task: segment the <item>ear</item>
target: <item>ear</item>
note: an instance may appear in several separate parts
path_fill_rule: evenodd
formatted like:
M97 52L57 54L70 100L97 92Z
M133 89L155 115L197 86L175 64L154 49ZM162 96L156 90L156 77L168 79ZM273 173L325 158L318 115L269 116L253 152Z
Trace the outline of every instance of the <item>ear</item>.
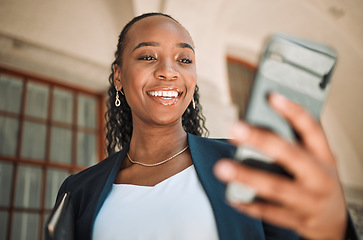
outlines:
M117 91L121 91L122 87L121 80L121 71L119 66L115 64L113 67L114 72L113 79L114 77L113 81L114 79L114 85Z

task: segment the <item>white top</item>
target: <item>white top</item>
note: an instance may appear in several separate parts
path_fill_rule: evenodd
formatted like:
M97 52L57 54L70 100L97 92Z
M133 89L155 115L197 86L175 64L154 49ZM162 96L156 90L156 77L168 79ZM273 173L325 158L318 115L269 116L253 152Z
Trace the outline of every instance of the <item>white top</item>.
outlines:
M94 224L93 237L94 240L115 240L120 239L141 240L187 240L218 240L218 235L215 220L210 203L196 173L193 165L154 186L142 186L126 184L113 184L112 188L97 216Z

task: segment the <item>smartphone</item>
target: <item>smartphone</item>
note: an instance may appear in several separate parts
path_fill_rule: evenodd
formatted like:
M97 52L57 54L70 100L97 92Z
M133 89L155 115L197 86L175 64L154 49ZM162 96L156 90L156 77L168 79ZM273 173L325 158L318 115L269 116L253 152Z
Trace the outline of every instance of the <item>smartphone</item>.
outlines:
M324 44L295 36L279 33L269 37L265 45L263 53L260 58L257 72L251 89L249 98L244 116L244 120L249 123L272 131L278 134L289 141L299 141L300 137L287 121L275 112L269 105L267 101L268 95L273 92L278 93L297 103L306 109L317 119L319 119L322 107L327 96L334 67L336 63L337 56L335 51L330 47ZM237 148L235 155L235 159L248 166L270 172L282 175L289 178L295 177L279 165L275 164L273 159L260 153L254 149L243 146ZM252 198L253 190L236 183L227 186L227 198L236 201L248 202L257 198ZM248 193L250 197L246 196L246 192Z

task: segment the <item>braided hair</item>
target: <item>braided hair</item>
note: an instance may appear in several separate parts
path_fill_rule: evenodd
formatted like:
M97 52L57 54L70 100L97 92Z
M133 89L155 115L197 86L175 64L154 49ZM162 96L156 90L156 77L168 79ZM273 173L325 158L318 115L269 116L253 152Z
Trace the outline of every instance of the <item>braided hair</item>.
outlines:
M121 149L130 142L133 128L132 117L131 110L124 95L119 93L119 98L121 102L120 106L116 108L115 103L116 91L114 85L114 66L122 66L122 56L127 40L127 34L132 25L138 21L144 18L157 15L167 17L180 24L180 23L170 16L162 13L146 13L132 19L123 29L118 39L117 49L115 53L115 60L111 65L111 72L109 79L110 86L108 92L107 110L105 115L106 121L106 143L108 156L112 155L117 149ZM198 136L206 135L206 137L209 133L205 125L205 118L201 111L202 109L199 100L199 89L197 85L196 86L193 97L194 97L195 109L191 102L182 116L182 125L185 131Z

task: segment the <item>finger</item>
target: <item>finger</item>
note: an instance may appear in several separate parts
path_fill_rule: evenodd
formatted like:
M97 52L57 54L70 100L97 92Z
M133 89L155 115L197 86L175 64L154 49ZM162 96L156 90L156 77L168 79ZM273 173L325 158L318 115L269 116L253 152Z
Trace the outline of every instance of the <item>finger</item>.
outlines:
M315 202L314 195L308 194L310 193L294 181L278 175L265 172L247 167L233 161L221 160L215 166L215 175L221 180L228 183L231 182L240 182L254 189L259 197L260 197L274 203L285 206L297 212L304 213L304 214L311 213Z
M306 176L306 171L310 173L314 173L319 169L316 169L316 164L312 162L311 157L297 144L288 142L274 133L270 131L256 127L247 125L246 123L238 122L232 126L231 132L232 138L231 142L237 145L246 145L255 149L258 149L259 151L275 160L275 162L281 165L288 171L293 174L296 178L300 178Z
M272 92L269 96L269 102L272 108L282 115L300 135L302 138L304 146L315 155L319 159L327 161L331 164L335 162L333 157L323 130L320 125L304 108L297 104L289 100L283 96Z

